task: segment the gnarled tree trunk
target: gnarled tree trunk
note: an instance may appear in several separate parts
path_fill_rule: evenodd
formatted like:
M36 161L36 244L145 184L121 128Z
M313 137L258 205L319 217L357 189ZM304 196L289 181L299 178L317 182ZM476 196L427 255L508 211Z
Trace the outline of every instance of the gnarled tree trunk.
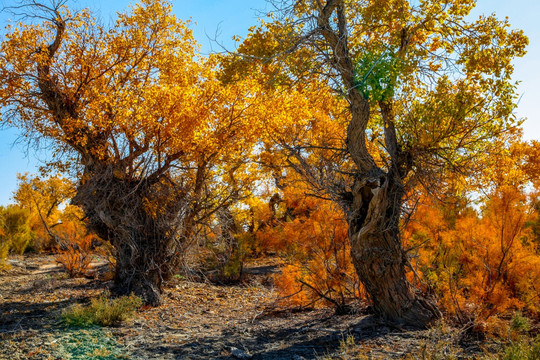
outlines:
M102 238L110 241L116 252L116 271L113 292L118 295L128 295L132 293L142 298L145 304L157 306L161 303L161 286L163 281L169 279L176 269L179 256L175 229L177 225L179 208L182 204L181 191L177 191L171 183L163 182L151 183L147 180L135 181L123 179L114 175L116 172L109 167L92 166L92 175L88 174L88 179L80 183L73 202L82 207L89 221L89 228Z
M442 315L434 304L417 293L406 277L406 266L408 261L401 245L399 228L402 200L404 194L401 186L390 175L380 172L376 177L358 179L353 189L352 200L349 204L348 217L352 259L357 273L371 299L375 312L387 320L399 323L423 327Z

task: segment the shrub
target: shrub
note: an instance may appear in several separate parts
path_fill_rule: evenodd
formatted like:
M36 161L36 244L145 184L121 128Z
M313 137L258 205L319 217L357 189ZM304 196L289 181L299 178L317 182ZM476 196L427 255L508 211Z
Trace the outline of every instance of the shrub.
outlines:
M0 269L7 265L4 262L8 255L9 249L9 245L5 240L4 242L4 238L2 235L1 228L0 231Z
M512 319L511 329L514 331L519 332L526 332L530 330L530 322L528 318L523 316L521 312L517 311L514 315Z
M114 299L110 299L110 293L104 292L100 297L92 299L90 304L85 306L78 304L64 311L62 316L63 323L69 326L84 327L95 325L108 326L114 326L131 318L134 314L142 305L142 299L134 295L121 297Z
M405 228L403 235L405 247L410 249L408 253L419 285L438 296L439 304L449 317L456 319L465 324L473 321L480 325L476 328L493 333L507 334L507 330L496 317L505 318L517 310L527 312L532 318L538 318L540 311L537 300L540 293L540 257L532 245L533 232L525 226L528 219L532 218L526 196L515 189L505 187L493 192L480 212L460 203L465 200L451 198L438 201L432 198L423 198L414 216ZM492 332L489 327L495 327Z
M521 341L512 343L504 349L504 353L500 359L503 360L536 360L540 359L540 337L533 340L523 339Z
M91 253L90 253L94 236L86 234L86 228L80 224L71 222L66 222L59 227L60 229L56 230L58 239L61 240L58 249L59 254L56 258L56 261L62 265L70 277L84 276L91 262Z
M306 196L303 189L289 187L284 190L283 211L277 211L272 226L268 226L256 233L260 242L283 258L285 265L281 274L275 275L275 284L282 299L281 303L287 306L316 306L321 305L334 307L338 314L350 312L350 303L361 296L361 288L351 260L347 224L340 210L333 204L325 200Z
M29 223L29 213L23 209L12 205L7 207L0 207L0 261L7 257L8 252L14 252L20 254L24 253L26 249L32 241L33 235Z

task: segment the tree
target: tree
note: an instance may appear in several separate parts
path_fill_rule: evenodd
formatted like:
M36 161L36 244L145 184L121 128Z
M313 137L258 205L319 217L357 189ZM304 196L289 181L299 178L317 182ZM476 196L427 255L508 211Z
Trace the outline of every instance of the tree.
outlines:
M42 178L36 175L18 174L19 185L13 197L19 207L25 210L29 215L32 233L33 233L32 246L34 250L51 250L59 253L56 258L57 263L61 263L70 277L84 276L92 260L91 251L94 245L100 242L98 238L88 231L81 208L68 204L75 194L75 187L72 181L57 175Z
M251 142L255 139L257 127L252 119L255 108L248 100L253 98L254 89L249 81L223 86L216 78L218 59L213 56L203 59L196 56L197 47L189 29L171 14L171 4L164 0L145 0L119 16L115 24L107 30L87 9L74 13L65 8L65 0L53 0L48 4L32 1L10 9L38 21L9 29L0 51L0 104L4 112L2 122L16 125L32 138L45 138L52 142L60 165L69 169L78 180L73 203L81 207L91 230L104 240L109 240L116 250L115 292L119 294L136 293L148 304L159 305L162 282L176 271L182 251L201 223L213 215L217 209L241 197L244 184L251 180L244 175Z
M510 78L513 68L510 60L523 54L528 40L521 31L511 31L507 20L499 21L493 16L482 16L472 23L466 19L475 2L471 0L428 0L415 3L406 0L362 1L330 0L275 2L277 10L273 22L254 29L238 50L243 59L231 59L229 79L241 78L241 72L258 71L274 90L286 87L306 94L319 94L322 87L335 90L339 99L346 102L346 113L332 112L321 115L316 112L294 111L295 127L290 125L291 132L308 134L302 137L273 135L279 143L274 149L286 152L288 164L302 174L313 186L339 203L347 216L353 263L377 313L390 320L423 327L441 315L433 302L421 296L409 283L405 275L409 262L400 240L400 223L410 202L406 198L409 189L422 186L431 191L437 188L438 179L450 173L461 177L482 167L479 156L496 150L491 141L517 124L512 114L516 101L515 87ZM343 125L344 141L336 147L336 137L311 135L321 123ZM314 99L314 108L322 108Z
M30 226L30 219L29 212L17 206L12 205L7 207L0 207L0 261L3 261L7 256L8 252L15 252L22 255L32 240L33 235Z
M18 174L18 187L14 194L13 198L18 206L28 212L31 217L32 230L34 234L34 247L38 250L45 248L51 249L59 245L60 240L54 230L57 226L61 225L68 214L72 214L71 218L82 217L78 208L68 204L68 203L75 194L74 184L70 181L58 175L43 179L38 176L31 176L27 174Z

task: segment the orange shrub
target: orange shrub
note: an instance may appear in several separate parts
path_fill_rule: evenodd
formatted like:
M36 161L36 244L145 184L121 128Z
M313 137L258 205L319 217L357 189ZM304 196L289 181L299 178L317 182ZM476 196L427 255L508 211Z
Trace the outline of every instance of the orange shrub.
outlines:
M287 188L282 202L275 226L265 228L257 233L259 241L269 249L278 253L283 258L286 265L281 274L276 275L275 282L284 304L291 305L309 306L321 304L333 306L339 311L344 310L348 302L359 296L359 284L350 257L350 249L348 237L348 227L342 213L333 203L311 197L306 197L301 189Z
M430 289L436 293L443 308L447 313L463 321L474 320L485 323L491 316L509 314L517 310L526 310L530 316L538 316L540 312L537 300L540 296L540 257L532 244L533 231L525 225L533 215L525 195L513 186L502 186L494 191L485 203L480 216L471 209L463 209L460 213L451 209L446 205L425 199L423 205L419 207L414 220L409 223L404 232L404 239L408 247L416 247L412 265L418 269L419 281L426 290ZM444 217L452 212L456 216Z
M59 226L59 229L55 229L60 243L58 250L59 254L56 258L56 261L61 264L70 277L76 277L85 275L92 260L91 253L92 242L95 237L86 233L86 229L82 226L73 222L66 222Z

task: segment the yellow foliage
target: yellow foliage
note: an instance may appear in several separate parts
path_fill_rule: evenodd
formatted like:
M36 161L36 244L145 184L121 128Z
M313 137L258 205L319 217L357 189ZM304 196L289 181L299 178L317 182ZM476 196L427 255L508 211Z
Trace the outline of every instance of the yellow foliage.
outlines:
M14 199L18 205L29 213L30 219L30 224L33 235L32 246L34 250L49 250L54 249L57 244L53 232L54 227L61 222L63 218L67 217L73 219L82 218L79 208L66 204L75 195L75 190L72 182L58 175L51 176L44 178L27 174L18 174L18 187L14 195Z
M279 290L281 298L281 302L285 305L292 306L305 306L309 304L310 300L303 286L298 280L302 278L302 269L295 265L287 265L282 268L282 273L278 276L275 277L275 285Z
M164 0L143 0L124 13L120 13L116 22L110 29L103 28L88 9L68 16L69 11L61 8L60 17L65 23L65 31L58 21L46 21L41 24L19 25L9 30L1 45L0 54L1 71L0 104L16 125L33 134L52 139L58 150L67 150L81 158L83 167L98 162L110 167L115 177L127 181L137 181L149 174L164 176L173 172L192 188L200 188L196 181L213 179L217 194L233 182L236 191L242 184L253 182L253 176L247 164L252 144L260 139L264 115L273 104L268 103L257 82L250 79L224 85L217 79L219 56L200 57L196 53L198 47L187 24L177 19L171 12L171 3ZM62 98L62 105L56 104L43 89L45 82L57 92L54 99ZM62 44L51 59L45 49L56 39Z
M24 209L14 205L6 207L0 207L0 261L3 261L7 256L9 252L23 254L33 239L33 234L30 227L30 213Z

